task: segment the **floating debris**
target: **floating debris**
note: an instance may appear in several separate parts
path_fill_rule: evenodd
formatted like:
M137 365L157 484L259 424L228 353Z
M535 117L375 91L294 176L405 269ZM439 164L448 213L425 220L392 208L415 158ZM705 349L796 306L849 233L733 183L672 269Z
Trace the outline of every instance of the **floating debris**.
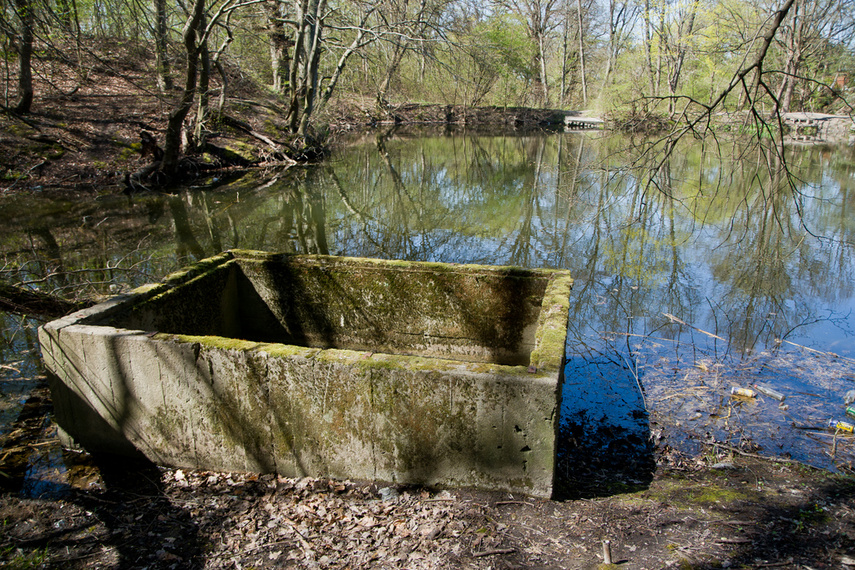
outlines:
M848 406L845 411L846 415L855 418L855 406Z
M772 388L767 385L761 384L754 384L754 388L761 393L771 398L775 399L779 401L783 401L786 397L784 394Z
M756 392L748 388L736 387L731 387L731 395L735 396L739 396L748 398L752 398L756 397Z
M848 405L853 403L854 401L855 403L855 390L850 390L845 394L844 399L844 404Z
M829 428L838 431L843 431L851 433L855 433L855 425L850 423L841 421L837 421L833 419L830 419L828 424Z

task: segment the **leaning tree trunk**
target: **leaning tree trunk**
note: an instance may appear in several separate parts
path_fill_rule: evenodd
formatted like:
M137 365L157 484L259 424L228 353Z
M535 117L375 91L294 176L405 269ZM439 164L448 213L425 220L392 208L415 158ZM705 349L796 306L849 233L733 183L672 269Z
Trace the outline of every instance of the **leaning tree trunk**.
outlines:
M32 73L33 31L34 22L33 5L30 0L15 0L15 6L17 14L21 22L21 31L18 43L19 69L18 80L18 92L19 98L14 110L17 114L25 114L30 113L34 96Z
M51 319L58 318L77 310L92 306L95 302L86 300L80 301L70 300L42 292L28 289L18 285L8 284L0 282L0 310L26 316Z
M404 55L408 41L405 39L398 39L395 43L391 59L386 69L386 72L376 95L376 102L384 109L387 105L387 97L392 81L396 74Z
M195 0L192 11L184 27L183 32L184 43L187 55L187 61L184 90L181 98L170 113L168 119L164 142L164 154L160 169L168 176L174 175L177 170L179 159L181 143L181 135L184 121L193 104L197 83L199 52L197 41L197 34L205 9L205 0Z

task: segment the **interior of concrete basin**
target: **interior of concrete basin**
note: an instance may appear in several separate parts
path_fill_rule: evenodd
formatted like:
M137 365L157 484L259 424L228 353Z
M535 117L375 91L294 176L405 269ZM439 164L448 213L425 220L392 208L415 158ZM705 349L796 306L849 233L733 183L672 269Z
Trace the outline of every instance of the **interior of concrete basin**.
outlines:
M381 353L412 355L508 365L528 365L549 276L548 272L518 268L387 261L336 257L238 252L192 279L132 305L97 324L172 334L215 336L259 342L278 343L317 348L336 348Z

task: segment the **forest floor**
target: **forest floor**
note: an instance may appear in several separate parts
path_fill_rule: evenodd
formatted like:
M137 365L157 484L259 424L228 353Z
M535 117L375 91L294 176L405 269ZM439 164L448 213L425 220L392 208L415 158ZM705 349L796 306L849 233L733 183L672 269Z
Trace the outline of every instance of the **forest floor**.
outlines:
M409 488L367 482L190 471L144 465L112 464L83 454L62 450L50 426L50 399L45 387L35 391L0 448L0 568L496 568L595 568L603 563L603 542L608 539L615 568L855 568L855 482L853 478L710 444L700 457L686 456L662 444L655 449L646 478L635 477L629 467L578 464L576 481L558 501L470 490ZM122 190L124 175L150 162L140 154L141 129L161 139L170 102L156 93L140 60L103 52L79 69L41 69L37 81L33 113L22 117L0 113L0 196L16 192L47 192L79 198ZM276 103L236 75L230 83L229 112L274 139L282 132ZM356 129L380 122L437 122L449 108L409 106L383 116L372 116L362 105L339 105L336 130ZM263 160L265 146L227 128L212 129L212 141ZM543 121L536 112L490 110L485 116L511 125Z
M151 156L143 156L140 132L147 131L162 146L168 112L181 93L177 90L165 95L158 93L148 69L148 59L137 54L126 53L107 47L98 52L85 52L82 65L72 68L62 61L42 60L35 76L35 99L30 114L20 116L0 111L0 192L49 192L55 195L88 195L123 191L125 176L152 162ZM229 84L228 115L248 121L254 129L276 137L284 127L276 100L234 71ZM228 126L210 124L208 128L209 140L216 145L230 148L250 160L263 161L269 153L262 142Z

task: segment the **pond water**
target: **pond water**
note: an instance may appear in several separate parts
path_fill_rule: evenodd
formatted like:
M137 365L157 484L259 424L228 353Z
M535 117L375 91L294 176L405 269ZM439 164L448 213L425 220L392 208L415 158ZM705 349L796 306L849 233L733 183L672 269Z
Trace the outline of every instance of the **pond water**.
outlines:
M846 421L844 395L855 388L855 217L855 150L852 146L791 148L785 158L794 178L778 176L780 162L745 142L715 147L685 140L654 174L640 167L645 156L625 138L592 132L492 136L394 131L372 133L342 146L326 164L214 181L172 196L107 194L82 200L47 199L37 195L0 198L1 279L82 297L106 296L159 278L190 262L232 248L417 260L569 269L575 277L562 414L562 473L574 485L583 477L609 476L633 486L650 472L651 442L677 457L714 449L788 457L829 469L850 470L855 454L851 436L826 428L830 418ZM7 434L34 386L40 365L33 320L4 313L0 353L0 435ZM731 387L750 387L759 382L784 394L784 402L759 394L753 398L732 398ZM635 456L615 474L614 463L630 453ZM575 466L584 455L587 469Z

